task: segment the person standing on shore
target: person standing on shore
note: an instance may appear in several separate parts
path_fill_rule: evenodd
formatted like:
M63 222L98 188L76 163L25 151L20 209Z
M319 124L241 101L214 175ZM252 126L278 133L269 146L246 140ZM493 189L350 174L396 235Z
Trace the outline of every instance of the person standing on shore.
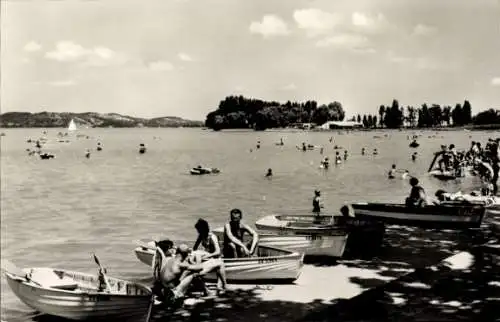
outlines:
M321 212L321 208L324 208L323 201L322 203L321 197L321 193L319 190L315 190L315 196L313 199L313 203L312 201L313 208L312 212L316 215L319 215Z

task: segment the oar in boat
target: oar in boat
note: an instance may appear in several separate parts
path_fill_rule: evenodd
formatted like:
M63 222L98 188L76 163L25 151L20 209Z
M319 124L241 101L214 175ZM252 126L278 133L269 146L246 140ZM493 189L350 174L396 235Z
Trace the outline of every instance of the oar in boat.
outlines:
M93 256L94 260L99 267L99 274L102 275L103 279L105 283L106 287L105 291L109 292L107 293L111 292L111 286L110 286L108 278L107 278L105 269L102 266L98 258L94 253Z
M27 273L10 261L6 259L2 260L1 269L4 272L6 272L14 276L18 279L28 282L31 282L39 286L41 286L39 283L30 279Z

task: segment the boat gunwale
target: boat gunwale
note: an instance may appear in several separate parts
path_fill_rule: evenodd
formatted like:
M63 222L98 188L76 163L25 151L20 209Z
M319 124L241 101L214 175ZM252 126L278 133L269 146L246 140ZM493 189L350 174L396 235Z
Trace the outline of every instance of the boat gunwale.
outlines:
M276 251L285 253L281 255L265 256L243 257L235 258L231 258L219 257L225 262L223 263L229 262L231 263L235 261L241 262L248 261L255 261L261 259L299 259L300 261L301 253L295 251L291 251L287 249L266 245L257 245L257 247L262 248L267 248ZM137 253L138 251L146 254L150 254L154 255L154 250L149 248L138 246L133 250Z

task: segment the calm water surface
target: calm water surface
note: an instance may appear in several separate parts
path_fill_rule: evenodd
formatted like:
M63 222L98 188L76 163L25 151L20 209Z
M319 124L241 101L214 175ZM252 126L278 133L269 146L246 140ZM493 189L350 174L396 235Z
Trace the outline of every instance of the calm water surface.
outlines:
M215 132L198 129L90 129L77 131L89 135L89 139L72 137L70 143L57 143L56 133L64 129L49 129L46 136L49 140L44 150L56 154L56 159L44 160L27 155L26 149L33 147L25 140L41 137L41 129L3 130L7 135L1 138L1 257L9 259L21 267L47 266L96 273L96 265L91 259L92 251L97 254L111 275L131 279L147 278L150 272L133 254L134 240L162 236L177 240L193 240L195 236L194 223L200 217L208 219L213 228L226 222L230 208L238 207L244 211L244 220L252 224L260 217L272 213L310 213L314 188L321 190L327 212L336 212L343 204L355 201L401 202L409 192L407 180L387 180L387 172L393 162L418 177L430 196L438 188L443 187L451 191L476 188L480 183L474 177L443 183L425 175L433 154L441 144L453 143L460 149L469 147L471 140L485 142L491 134L484 132L398 132L276 132L231 131ZM21 319L32 311L15 298L2 277L2 319ZM332 161L335 155L334 144L349 150L348 161L326 171L318 168L320 161L327 155ZM219 175L193 176L187 171L198 164L222 169ZM303 142L325 146L324 155L320 155L319 150L302 152L295 147ZM421 134L419 149L409 149L407 135ZM145 143L148 149L142 156L138 152L139 143ZM274 176L270 181L264 177L268 168L273 168ZM410 156L415 150L419 153L418 161L412 162ZM83 157L87 148L92 150L90 159ZM284 146L275 146L281 137L286 141ZM103 151L96 152L97 141L102 143ZM361 147L366 147L367 155L361 156ZM261 140L261 149L255 149L257 140ZM374 148L378 149L379 155L371 155ZM328 142L333 135L334 143Z

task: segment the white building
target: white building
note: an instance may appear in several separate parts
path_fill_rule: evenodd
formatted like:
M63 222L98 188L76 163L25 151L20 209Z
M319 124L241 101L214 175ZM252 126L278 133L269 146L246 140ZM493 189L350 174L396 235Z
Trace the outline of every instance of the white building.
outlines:
M320 126L320 128L324 130L337 129L347 129L362 128L364 124L353 121L329 121Z

